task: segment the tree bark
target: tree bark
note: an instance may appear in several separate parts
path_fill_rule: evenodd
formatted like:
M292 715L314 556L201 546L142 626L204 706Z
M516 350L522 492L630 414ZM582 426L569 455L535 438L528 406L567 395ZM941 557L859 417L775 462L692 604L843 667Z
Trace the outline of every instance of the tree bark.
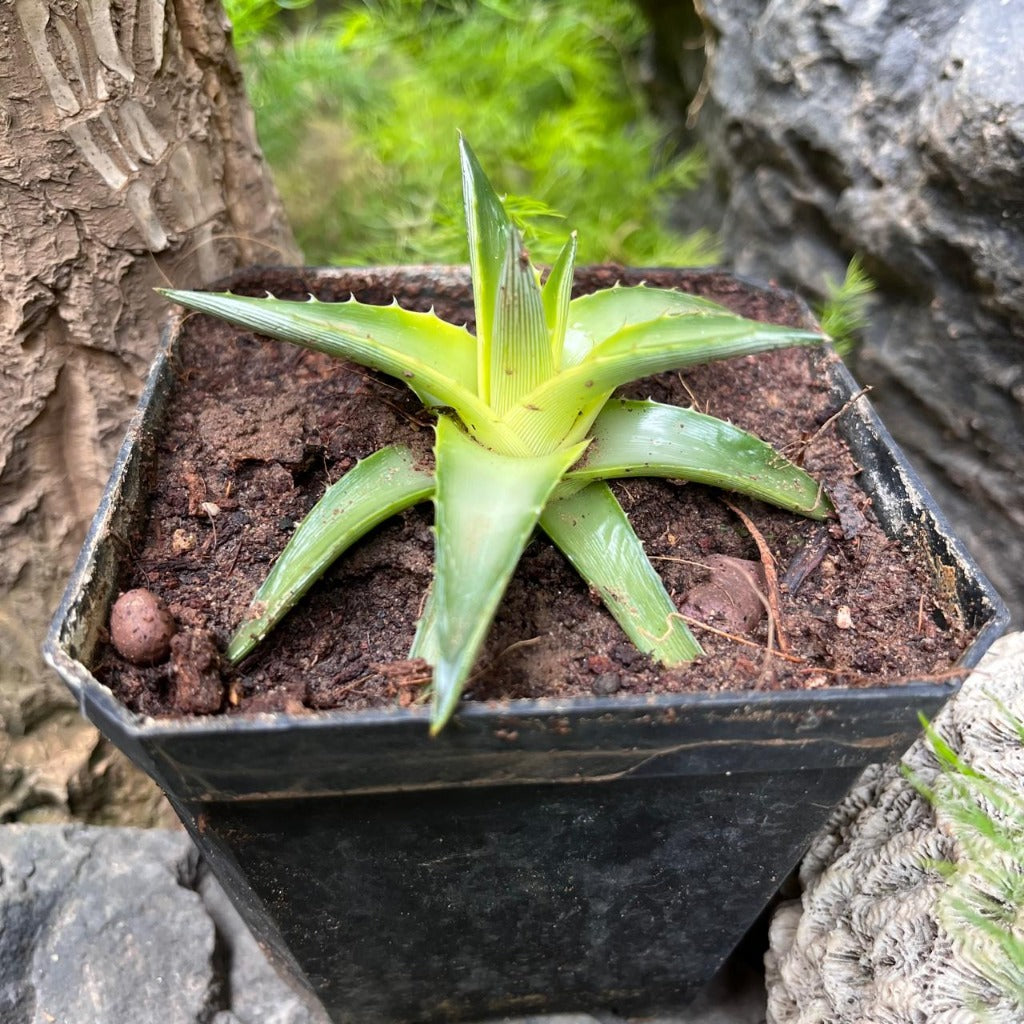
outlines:
M200 286L245 263L297 261L298 254L256 141L254 125L219 3L187 0L0 0L0 352L0 719L0 818L127 818L143 824L159 813L157 800L69 709L69 699L37 654L43 634L99 496L152 355L164 309L154 285ZM121 816L103 811L112 787L129 809Z

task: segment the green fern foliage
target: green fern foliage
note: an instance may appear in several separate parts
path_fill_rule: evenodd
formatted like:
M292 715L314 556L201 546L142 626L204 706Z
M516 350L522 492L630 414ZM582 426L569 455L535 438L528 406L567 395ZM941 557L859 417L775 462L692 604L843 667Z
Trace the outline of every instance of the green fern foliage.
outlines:
M458 129L471 138L481 159L509 189L504 201L537 262L552 262L569 228L585 226L579 261L685 265L708 263L715 255L708 235L683 236L667 227L670 205L702 178L705 160L696 150L675 158L667 152L662 131L647 110L637 68L647 27L634 4L626 0L371 0L344 4L334 15L318 16L313 9L278 13L297 0L227 0L262 144L308 262L350 264L465 261L457 174L450 159L451 140Z
M843 282L837 282L831 278L826 278L827 295L824 301L815 311L825 333L829 335L837 352L845 356L855 348L859 335L867 325L870 299L876 287L875 281L865 272L860 255L855 255L848 265Z

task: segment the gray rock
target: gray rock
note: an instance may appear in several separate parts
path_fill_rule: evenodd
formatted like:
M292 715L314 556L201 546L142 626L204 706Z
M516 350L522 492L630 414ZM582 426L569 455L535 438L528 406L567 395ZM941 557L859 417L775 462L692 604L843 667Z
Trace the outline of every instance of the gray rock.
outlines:
M767 4L760 0L703 0L710 57L707 87L696 129L709 148L718 195L690 205L689 224L722 226L727 260L740 271L791 285L810 297L823 294L826 278L840 279L850 255L859 251L881 288L856 368L884 419L1020 620L1024 607L1024 462L1024 62L1024 5L1004 0L829 0L796 0ZM690 15L691 2L647 6L668 34ZM702 53L691 48L680 57L679 103L693 99L694 62L703 63Z
M321 1024L325 1019L277 977L217 885L201 867L191 840L181 831L9 825L0 827L0 1020L8 1024L205 1024Z
M602 673L595 678L592 685L593 692L598 695L609 695L618 692L621 686L620 674L612 672L613 673Z
M319 1005L313 1005L305 993L291 987L272 969L263 952L220 886L210 873L204 872L198 887L206 908L214 923L222 943L227 990L230 995L230 1011L223 1011L212 1024L330 1024Z
M174 1024L192 1024L212 1012L219 995L212 964L215 942L214 928L198 894L186 886L197 870L192 842L182 833L10 825L0 830L0 869L4 875L0 896L0 918L3 922L0 986L0 1020L49 1024L56 1021L78 1024L107 1024L152 1019Z

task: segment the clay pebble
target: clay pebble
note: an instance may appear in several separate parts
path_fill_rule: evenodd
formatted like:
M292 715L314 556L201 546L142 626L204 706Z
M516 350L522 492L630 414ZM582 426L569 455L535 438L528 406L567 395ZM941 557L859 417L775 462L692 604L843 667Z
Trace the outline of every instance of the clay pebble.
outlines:
M123 658L137 665L151 665L163 661L169 654L171 641L176 632L176 625L173 617L162 599L145 588L136 588L120 595L112 608L110 620L110 631L112 643Z

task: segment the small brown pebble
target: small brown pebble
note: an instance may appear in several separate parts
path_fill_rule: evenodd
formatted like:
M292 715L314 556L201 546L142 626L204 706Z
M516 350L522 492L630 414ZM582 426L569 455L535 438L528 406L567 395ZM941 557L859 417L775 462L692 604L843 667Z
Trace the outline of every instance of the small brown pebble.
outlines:
M113 645L125 660L137 665L150 665L163 661L169 653L171 641L176 632L176 625L173 617L162 599L146 589L136 588L120 595L113 606L110 619L110 632Z
M610 672L598 675L595 679L592 685L593 692L597 695L609 695L613 694L619 690L621 685L620 677L618 673Z
M706 556L705 564L710 573L709 579L693 588L686 596L680 608L682 614L699 622L712 625L731 633L747 634L754 631L765 613L764 595L766 586L763 568L759 562L718 554Z

